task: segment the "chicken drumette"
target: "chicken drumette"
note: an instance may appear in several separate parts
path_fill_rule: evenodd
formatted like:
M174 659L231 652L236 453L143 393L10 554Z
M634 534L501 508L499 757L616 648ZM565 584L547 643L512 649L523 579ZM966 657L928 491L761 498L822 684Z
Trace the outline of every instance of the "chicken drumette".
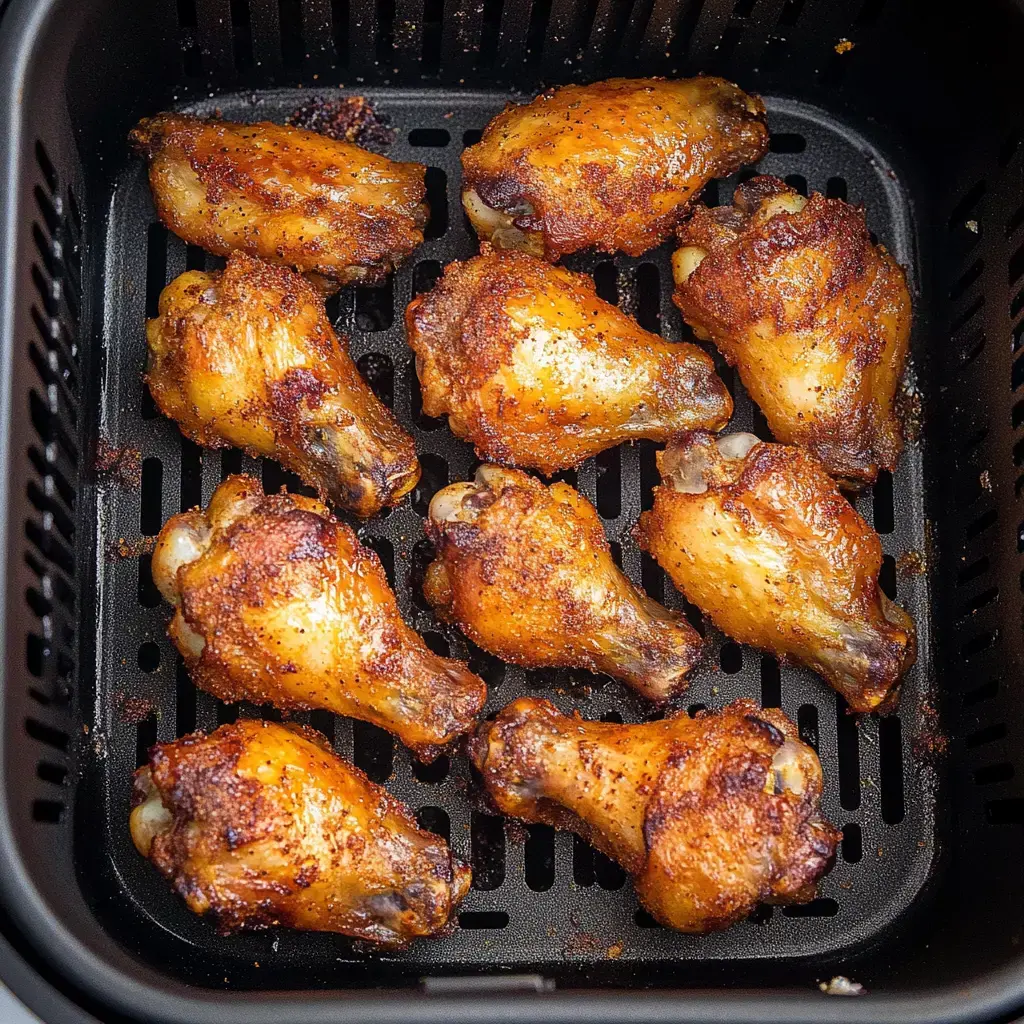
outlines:
M141 121L129 136L137 151L150 160L149 177L157 212L164 224L186 241L223 256L238 251L340 283L379 281L421 243L428 212L425 202L425 166L414 163L397 163L347 142L336 141L314 132L267 123L239 124L221 120L205 120L186 114L166 113Z
M895 403L908 349L912 306L904 272L882 245L873 245L861 209L816 193L809 200L774 177L761 176L738 187L732 207L697 208L678 234L683 246L674 256L675 301L700 338L712 338L730 364L736 365L745 387L761 408L777 441L807 446L832 474L854 487L873 482L880 468L893 469L903 444Z
M583 86L571 85L547 91L524 106L510 106L488 124L479 143L463 151L463 205L480 238L502 247L523 249L552 260L588 246L638 255L665 241L694 197L714 177L727 175L762 157L769 146L762 101L720 78L700 77L686 80L614 79Z
M435 655L404 622L377 555L360 544L354 532L315 500L289 494L265 495L257 480L234 475L217 488L207 509L178 514L168 521L158 538L152 561L153 578L165 598L177 608L169 630L197 685L223 699L271 703L284 710L321 709L369 721L395 734L423 760L435 758L447 744L472 727L486 700L486 685L462 663Z
M750 699L740 699L719 712L705 712L692 719L684 712L665 720L632 725L588 721L563 715L545 699L520 698L482 726L470 744L472 757L496 806L504 814L575 831L631 873L641 902L663 924L682 931L700 933L724 928L749 914L759 902L807 902L833 854L839 834L820 816L821 768L815 752L799 740L796 728L779 710L758 708Z
M807 666L822 675L859 712L889 707L896 699L898 683L916 659L916 632L911 617L883 594L877 582L883 554L878 536L846 500L818 461L802 449L761 442L750 433L715 437L705 432L692 432L657 457L663 482L655 490L653 508L639 517L638 540L653 555L683 593L731 637Z
M151 748L148 764L136 772L130 828L135 847L169 880L195 913L212 913L223 931L281 926L338 933L394 947L447 930L456 906L469 888L470 874L439 836L420 830L406 807L333 752L323 736L306 727L246 720L222 726L210 735L198 733Z
M522 253L491 250L469 260L449 264L434 290L411 302L406 313L408 341L415 352L425 412L433 417L447 414L452 432L473 442L482 459L552 472L576 466L594 454L627 440L645 438L662 441L689 428L723 428L732 413L732 401L710 358L695 345L668 342L646 331L616 307L598 298L592 279Z
M161 293L158 317L148 322L148 383L159 410L176 421L185 435L205 447L239 446L254 456L274 457L338 506L365 517L399 501L419 481L420 469L412 439L368 387L330 324L320 295L298 273L235 253L223 272L186 271Z
M701 655L701 638L680 613L673 613L637 590L615 565L599 516L591 504L570 486L559 481L549 486L519 471L483 465L472 483L455 483L438 492L431 503L427 531L439 554L427 571L423 592L442 620L456 623L476 644L510 662L529 667L578 667L620 678L650 700L662 701L686 690L687 674Z

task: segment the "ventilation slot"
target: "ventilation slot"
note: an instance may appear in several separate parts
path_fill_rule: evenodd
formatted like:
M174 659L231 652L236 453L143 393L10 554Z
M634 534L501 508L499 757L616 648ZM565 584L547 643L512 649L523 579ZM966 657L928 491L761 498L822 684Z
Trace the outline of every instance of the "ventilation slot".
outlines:
M384 283L376 286L356 286L355 292L356 326L358 330L366 332L378 332L388 330L393 324L394 316L393 277L389 276Z
M357 362L357 368L378 399L390 409L394 407L394 368L390 357L382 353L371 352L363 355Z
M499 888L505 880L505 839L503 819L473 811L471 818L471 839L472 887L478 890L487 891Z
M842 828L841 855L844 861L851 864L860 862L863 854L862 845L862 835L860 826L856 823L849 823Z
M447 461L441 456L428 452L420 454L419 458L421 466L421 477L413 493L412 505L415 512L421 516L427 516L430 502L436 492L449 483Z
M368 722L354 720L352 724L353 728L353 761L373 782L384 783L393 771L393 742L391 736L384 730Z
M450 761L447 755L441 755L427 765L415 759L412 764L412 771L415 778L426 784L440 784L447 778L450 768Z
M176 735L180 737L191 733L196 729L197 719L197 691L186 668L183 658L179 654L176 658L175 677L175 697Z
M836 701L838 761L839 765L839 782L840 804L847 811L858 810L861 801L860 778L859 740L856 720L849 710L847 702L837 694Z
M458 923L461 928L469 930L492 929L502 929L508 926L510 919L508 913L497 911L479 911L475 912L463 912L458 915Z
M761 702L763 707L770 708L781 708L781 673L779 664L775 658L767 655L762 655L760 664Z
M428 167L425 174L426 200L430 209L430 216L424 232L424 239L434 239L442 237L448 229L448 216L447 175L443 169L435 167Z
M524 846L524 874L527 885L531 890L541 892L550 889L555 880L554 830L551 826L540 824L527 825L528 837Z
M420 828L433 833L443 838L446 842L450 841L451 828L449 815L444 809L434 806L421 807L416 815L417 823Z

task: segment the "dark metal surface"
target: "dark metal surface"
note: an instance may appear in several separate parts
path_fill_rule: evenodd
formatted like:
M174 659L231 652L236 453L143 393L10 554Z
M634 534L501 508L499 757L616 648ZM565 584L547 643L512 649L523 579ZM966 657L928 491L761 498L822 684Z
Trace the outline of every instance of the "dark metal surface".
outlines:
M232 711L191 686L164 631L169 615L148 577L146 541L170 515L207 498L227 471L260 472L269 490L287 479L275 464L198 450L152 407L140 378L145 359L144 321L164 283L188 268L218 265L156 225L143 165L134 163L116 191L108 227L101 435L115 451L137 450L143 462L139 490L109 482L99 491L97 554L102 600L98 622L97 740L102 748L104 839L125 900L164 930L203 950L220 974L259 962L291 974L300 986L316 965L374 958L433 973L475 964L539 971L564 962L817 958L871 938L909 906L928 876L934 853L933 774L910 756L911 741L925 726L931 646L927 577L896 570L926 548L919 445L909 443L896 475L857 500L857 508L880 529L886 555L885 586L918 620L921 657L906 683L899 717L851 717L834 693L808 671L784 668L711 632L708 653L682 705L716 707L742 695L784 708L819 751L826 778L823 810L844 832L842 851L814 903L800 908L763 908L749 921L718 935L689 937L658 927L642 912L622 871L569 834L488 818L473 799L471 771L461 754L424 769L380 730L323 714L299 717L333 733L334 746L417 810L424 824L450 836L453 847L474 869L474 887L461 908L459 929L449 938L418 943L400 955L358 952L342 937L281 932L223 938L189 912L131 845L126 826L132 772L148 745L228 720ZM459 152L507 99L497 94L371 90L368 94L397 131L389 156L426 162L433 215L425 243L383 289L346 289L331 308L339 331L351 336L351 353L416 439L425 473L411 501L357 528L389 570L404 616L441 652L467 658L489 681L488 714L524 693L540 694L585 716L639 720L653 709L620 684L579 672L527 672L469 651L457 631L438 625L418 592L426 556L421 517L438 486L469 477L477 461L470 447L418 413L418 386L404 335L403 310L417 289L429 286L445 262L474 254L476 245L459 203ZM867 206L870 227L917 281L915 235L906 198L883 157L869 143L820 110L768 98L775 149L758 166L803 189L827 192ZM598 506L626 573L675 608L683 602L659 569L640 554L629 534L655 483L654 446L640 443L593 459L567 478ZM569 264L593 273L601 292L670 340L689 336L672 302L668 245L639 259L576 257ZM242 120L282 119L309 96L306 90L214 97L196 109ZM718 361L737 402L732 427L766 435L763 421L731 372ZM718 201L728 201L735 181L717 183Z

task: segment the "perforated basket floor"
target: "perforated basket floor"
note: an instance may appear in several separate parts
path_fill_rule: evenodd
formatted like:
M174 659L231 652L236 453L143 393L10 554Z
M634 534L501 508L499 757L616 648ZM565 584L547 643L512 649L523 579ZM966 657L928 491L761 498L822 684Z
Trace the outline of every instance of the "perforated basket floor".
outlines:
M424 826L444 834L473 869L474 882L453 935L386 956L356 948L342 937L282 932L219 937L210 923L192 916L133 847L126 829L132 773L150 744L244 716L277 717L271 709L226 706L193 688L164 630L169 616L150 578L147 544L170 515L207 500L223 475L241 470L261 474L267 490L296 482L272 462L259 465L237 453L204 453L155 411L140 377L145 361L144 322L165 283L187 268L219 265L157 224L143 167L135 163L116 192L109 222L105 295L106 347L100 437L116 451L142 454L141 488L109 477L99 492L98 744L105 768L104 806L110 863L126 901L189 946L209 950L219 978L233 965L321 966L341 985L332 965L370 958L402 961L405 968L435 974L476 964L522 970L569 962L819 957L871 938L909 906L928 876L934 853L933 775L913 758L914 739L931 729L929 686L931 656L926 541L919 446L909 443L893 480L886 473L856 507L879 531L886 554L881 586L914 614L918 624L921 657L904 685L900 716L853 718L836 695L808 671L779 667L775 661L709 632L708 652L684 701L689 708L716 707L744 695L783 709L820 754L826 778L823 810L843 831L842 849L815 902L802 907L766 908L728 932L699 938L659 928L642 910L621 870L572 835L491 817L479 809L469 764L460 754L425 768L378 728L321 713L298 717L329 734L336 748L414 808ZM415 437L423 468L422 485L399 508L358 527L362 540L381 555L403 613L437 651L468 659L489 682L488 714L524 693L540 694L587 717L634 721L651 715L651 707L616 682L582 673L524 671L468 648L460 633L437 624L418 590L428 555L421 522L432 493L449 481L468 479L477 463L472 449L421 413L412 355L405 342L402 315L407 301L433 284L446 261L472 256L477 246L459 205L459 153L507 100L504 94L374 90L368 94L398 132L389 156L425 162L432 215L425 243L384 287L346 289L328 306L362 371ZM869 226L917 281L914 228L899 181L870 144L819 110L768 98L773 147L758 169L780 175L801 191L816 190L866 205ZM597 505L624 570L653 596L676 608L685 604L658 567L638 550L629 534L657 479L652 444L615 449L563 476ZM593 274L602 295L672 341L689 335L671 301L670 246L638 258L578 257L569 265ZM311 97L307 90L212 98L196 109L240 120L281 119ZM737 405L732 427L768 436L764 421L732 373L715 357ZM727 201L735 180L710 185L708 201Z

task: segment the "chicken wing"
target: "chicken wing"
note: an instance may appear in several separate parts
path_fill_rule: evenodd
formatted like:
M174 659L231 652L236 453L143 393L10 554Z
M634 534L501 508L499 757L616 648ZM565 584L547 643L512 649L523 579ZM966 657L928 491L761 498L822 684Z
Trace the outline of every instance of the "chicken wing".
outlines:
M872 244L862 209L816 193L808 200L776 178L761 176L738 187L732 207L698 208L679 233L683 248L674 254L675 302L700 338L712 338L730 364L737 366L744 385L761 408L777 441L807 446L831 473L855 488L874 481L879 468L893 469L903 444L895 401L907 354L911 320L911 302L904 273L883 246Z
M338 506L365 518L398 501L415 486L421 473L413 441L365 383L328 320L321 297L299 274L235 253L222 273L186 272L167 285L160 297L158 317L146 324L149 350L148 384L159 410L176 421L184 434L205 447L240 446L254 456L274 457Z
M488 251L468 261L450 263L434 290L413 300L406 311L407 337L415 353L425 412L432 417L447 413L452 432L473 442L481 459L537 469L547 474L576 465L596 453L630 439L663 440L696 426L721 429L732 414L732 401L710 358L694 345L669 343L645 331L616 307L599 299L591 279L518 252Z
M322 709L368 721L393 733L423 760L433 759L454 739L471 728L486 699L486 685L462 663L435 655L404 622L377 555L360 544L354 532L315 500L285 493L265 497L257 480L234 475L217 488L206 511L198 509L172 517L161 530L152 559L153 580L176 610L168 630L198 686L226 701L246 699L287 710Z
M760 100L719 78L700 77L686 80L613 79L584 86L571 85L547 91L524 106L510 106L488 124L479 143L462 152L464 208L480 238L502 247L522 249L551 260L587 247L639 255L666 240L693 199L711 178L727 175L763 156L769 146L764 107Z
M692 719L684 712L664 720L633 725L586 721L560 714L549 701L522 697L501 711L493 722L484 722L470 744L470 753L497 808L506 815L575 831L631 873L641 902L661 923L684 932L702 933L724 928L748 915L759 902L791 903L809 901L834 852L839 835L819 814L822 770L815 752L799 740L795 726L777 709L760 709L749 699L740 699L718 712L705 712Z
M884 709L895 703L899 681L916 660L916 633L912 618L882 593L877 583L883 553L878 536L851 506L817 460L800 448L764 443L748 433L718 437L695 431L670 447L657 458L663 482L655 490L653 508L639 517L638 541L666 571L677 587L731 637L810 667L826 679L857 712Z
M477 645L509 662L529 667L577 667L618 677L650 700L661 701L686 691L687 675L701 655L701 638L680 613L671 612L636 589L615 565L600 519L592 505L568 484L557 482L548 486L522 472L486 465L478 469L474 483L456 483L439 491L432 500L426 530L439 555L427 571L423 591L441 620L456 623Z
M349 143L337 141L311 131L268 123L238 124L220 120L203 120L187 114L166 113L141 121L129 136L137 151L150 161L149 179L158 215L166 226L186 241L223 256L238 251L342 283L379 281L422 242L427 215L424 165L413 163L398 163Z
M151 748L148 764L136 771L130 829L135 846L172 884L194 913L212 913L223 931L281 926L339 933L394 947L447 930L455 908L470 886L470 873L440 837L419 829L408 809L356 768L337 757L322 736L307 727L243 720L205 735L201 732Z

